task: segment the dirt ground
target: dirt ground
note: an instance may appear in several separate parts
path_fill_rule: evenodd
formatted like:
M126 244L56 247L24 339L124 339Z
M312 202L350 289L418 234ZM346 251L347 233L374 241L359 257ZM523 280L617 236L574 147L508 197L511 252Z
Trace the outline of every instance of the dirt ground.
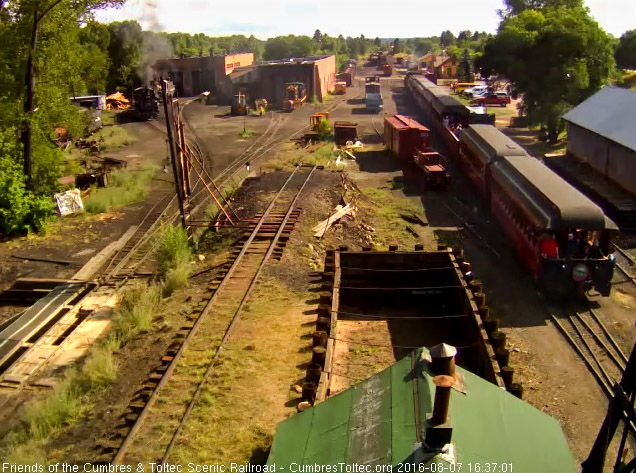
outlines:
M539 295L498 228L452 163L453 184L443 192L424 191L403 175L400 164L380 147L383 115L367 114L360 99L364 81L359 78L341 106L331 113L330 120L351 120L357 122L359 137L368 144L356 163L348 160L344 171L362 193L356 218L334 227L322 240L315 240L311 227L331 214L342 192L343 173L324 171L312 180L299 204L304 210L280 263L271 264L259 288L260 303L252 303L228 347L228 357L204 397L177 455L185 457L194 456L203 460L264 461L277 422L294 413L299 396L294 387L301 380L310 357L310 335L315 322L316 293L311 273L321 269L326 247L347 244L356 249L372 244L381 249L393 241L410 248L417 242L433 249L438 241L462 246L478 278L482 280L491 312L498 316L513 348L511 359L517 381L524 384L524 400L560 420L576 460L581 462L588 453L606 411L607 399L590 373L548 318ZM122 377L104 397L105 401L92 415L56 441L51 450L61 457L71 453L76 460L92 454L94 445L107 432L169 338L174 323L196 303L199 286L210 282L207 277L192 281L191 289L174 295L166 309L176 313L121 353L124 368L135 365L130 378ZM143 214L145 204L139 204L108 220L92 222L82 244L78 243L77 224L64 225L59 234L40 239L25 239L0 245L0 259L3 285L19 275L68 277L72 268L10 262L10 255L24 251L40 252L62 258L77 258L77 266L123 232ZM243 117L226 117L226 109L194 103L186 108L185 117L207 154L215 176L229 163L241 158L260 135L242 141ZM613 297L599 300L599 310L627 353L636 336L633 322L634 288L617 284ZM253 179L248 179L233 203L245 217L259 210L286 176L285 171L260 174L258 165L253 166ZM288 115L277 114L245 119L246 126L265 136L265 130L277 128L281 137L308 123L312 105ZM344 349L351 370L358 359L365 365L365 373L348 372L346 384L385 368L395 358L391 350L363 351L353 343ZM398 113L419 116L404 91L400 76L381 79L386 114ZM417 211L428 224L408 233L399 215L401 211ZM353 324L347 329L351 335L365 340L370 329L380 344L388 332ZM153 141L157 155L165 144L160 134ZM121 153L141 154L146 147L138 143L135 151L125 150ZM213 244L206 250L210 262L218 248ZM361 231L361 222L374 227L373 231ZM261 159L270 159L277 153L271 152ZM101 427L93 428L98 419Z

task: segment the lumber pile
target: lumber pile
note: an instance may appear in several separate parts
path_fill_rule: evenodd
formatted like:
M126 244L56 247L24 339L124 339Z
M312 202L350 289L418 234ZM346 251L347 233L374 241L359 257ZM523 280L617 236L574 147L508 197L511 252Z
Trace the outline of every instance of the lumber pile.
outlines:
M321 238L331 227L334 224L346 216L353 218L355 215L356 207L351 203L344 206L340 205L337 206L334 213L330 217L313 227L314 235L317 238Z
M121 92L117 92L106 97L106 110L126 110L130 108L130 102Z

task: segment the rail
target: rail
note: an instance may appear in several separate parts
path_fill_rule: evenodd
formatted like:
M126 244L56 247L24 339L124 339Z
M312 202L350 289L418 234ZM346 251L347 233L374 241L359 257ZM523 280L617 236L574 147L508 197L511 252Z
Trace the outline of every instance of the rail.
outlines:
M112 465L118 465L123 461L130 447L149 416L159 394L166 388L177 365L188 364L186 357L188 347L195 343L196 334L208 318L208 313L225 297L225 292L236 295L236 289L245 282L237 283L232 277L235 271L240 267L244 267L245 271L249 271L254 265L247 265L247 260L252 263L259 261L256 271L250 276L248 288L241 288L244 292L240 302L227 322L223 338L217 347L204 375L199 381L196 388L164 454L164 458L168 457L188 419L189 415L215 366L230 335L264 267L279 244L284 231L289 231L290 220L294 214L297 200L316 169L315 165L304 178L288 204L283 218L272 223L270 218L276 205L280 203L281 197L300 168L296 168L285 182L258 221L225 275L191 328L174 355L166 355L171 359L160 379L145 402L129 429L111 461ZM266 229L265 232L271 232L271 227L276 226L276 233L270 241L264 254L260 254L255 244L256 237L263 234L263 225ZM206 339L204 345L209 348L209 339Z

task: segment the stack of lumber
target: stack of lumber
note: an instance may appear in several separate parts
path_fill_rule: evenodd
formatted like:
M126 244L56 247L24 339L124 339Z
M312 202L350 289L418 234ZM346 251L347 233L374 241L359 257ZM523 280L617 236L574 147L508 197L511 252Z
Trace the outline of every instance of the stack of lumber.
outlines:
M354 214L356 209L354 205L350 204L345 205L347 206L338 205L336 208L334 213L327 219L321 222L314 227L313 226L314 236L320 238L330 229L333 224L337 222L345 216L349 216Z

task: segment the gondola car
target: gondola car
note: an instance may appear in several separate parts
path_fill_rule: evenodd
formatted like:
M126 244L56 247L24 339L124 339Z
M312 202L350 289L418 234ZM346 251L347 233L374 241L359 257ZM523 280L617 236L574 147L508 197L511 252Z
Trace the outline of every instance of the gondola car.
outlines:
M472 125L461 135L459 161L471 181L486 200L491 211L514 246L520 260L529 270L539 287L549 295L561 297L578 294L593 287L605 297L610 293L614 264L608 257L610 250L610 234L617 229L616 225L606 217L599 207L542 163L529 155L519 146L494 127L487 125ZM542 256L542 241L553 238L558 244L558 255Z

